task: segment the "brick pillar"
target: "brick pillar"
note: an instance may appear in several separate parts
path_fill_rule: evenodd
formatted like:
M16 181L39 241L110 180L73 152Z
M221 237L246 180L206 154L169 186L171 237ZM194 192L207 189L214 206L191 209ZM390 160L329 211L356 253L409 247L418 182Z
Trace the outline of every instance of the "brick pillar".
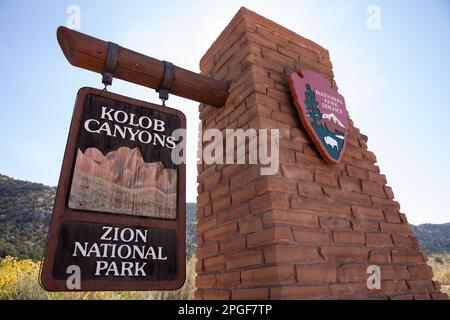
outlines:
M439 284L432 281L432 270L426 263L426 257L421 251L404 214L400 213L400 207L378 166L375 155L367 149L366 140L351 121L346 149L341 163L336 165L327 164L320 156L302 126L292 102L286 76L297 69L320 72L332 81L335 86L330 58L327 50L285 28L242 7L201 60L200 66L203 74L230 81L230 96L225 106L219 109L201 104L199 108L203 130L210 128L224 129L275 128L280 130L280 171L274 176L260 176L260 165L198 165L197 236L196 299L328 299L351 298L434 299L447 297L439 292ZM381 266L381 290L367 290L367 267L373 264Z

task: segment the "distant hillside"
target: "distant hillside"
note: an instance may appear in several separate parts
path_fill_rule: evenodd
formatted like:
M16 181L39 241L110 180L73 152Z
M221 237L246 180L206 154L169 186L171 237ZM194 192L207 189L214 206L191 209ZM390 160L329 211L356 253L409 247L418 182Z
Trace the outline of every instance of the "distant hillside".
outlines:
M21 258L27 258L40 259L46 236L55 194L55 188L49 187L42 184L34 183L12 179L4 175L0 175L0 258L9 255Z
M21 258L31 258L37 260L41 259L54 200L56 188L25 181L16 180L0 174L0 258L9 255ZM417 226L413 226L413 230L421 245L422 250L430 254L435 253L450 252L450 223L444 224L424 224ZM189 258L195 251L196 203L187 203L187 254Z
M42 184L18 180L0 174L0 258L8 255L20 258L30 258L36 260L40 260L42 256L53 206L56 189L55 187L49 187ZM187 203L187 253L189 258L195 251L195 237L196 203Z
M434 253L439 253L446 252L450 253L450 223L446 223L444 224L422 224L417 226L413 226L413 230L420 243L421 249L429 254Z

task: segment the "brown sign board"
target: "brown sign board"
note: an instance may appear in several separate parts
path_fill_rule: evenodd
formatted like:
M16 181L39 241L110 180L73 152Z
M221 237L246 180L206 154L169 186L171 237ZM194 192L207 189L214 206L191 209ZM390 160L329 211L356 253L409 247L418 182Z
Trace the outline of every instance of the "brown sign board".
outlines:
M184 141L172 133L177 129L186 129L185 115L179 111L92 88L82 88L78 93L66 148L49 231L41 274L41 286L50 291L171 290L180 288L185 280L186 239L185 188L185 164L173 160L172 152Z

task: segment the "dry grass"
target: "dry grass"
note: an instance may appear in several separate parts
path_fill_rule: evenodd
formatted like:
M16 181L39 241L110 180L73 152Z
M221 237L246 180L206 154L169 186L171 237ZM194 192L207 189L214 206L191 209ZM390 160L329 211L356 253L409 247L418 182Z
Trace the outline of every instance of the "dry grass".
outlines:
M11 257L7 257L0 261L0 300L84 300L156 300L160 299L169 300L190 300L194 299L195 285L195 259L193 258L188 262L186 271L187 275L185 284L181 289L174 291L155 291L123 292L65 292L49 293L42 289L38 283L38 279L40 264L31 260L17 260Z
M434 275L433 279L438 281L441 285L443 293L444 291L450 298L450 256L446 253L441 254L435 254L430 256L428 260L428 264L432 267Z
M18 260L8 257L0 261L0 299L6 299L15 300L20 299L25 300L27 299L40 300L128 300L134 299L141 300L190 300L194 299L195 285L195 259L193 258L187 263L187 275L185 284L181 289L174 291L154 291L132 292L68 292L50 293L43 290L38 283L39 263L28 260ZM450 296L450 258L448 254L430 255L428 263L433 269L434 275L434 279L440 282L443 291Z

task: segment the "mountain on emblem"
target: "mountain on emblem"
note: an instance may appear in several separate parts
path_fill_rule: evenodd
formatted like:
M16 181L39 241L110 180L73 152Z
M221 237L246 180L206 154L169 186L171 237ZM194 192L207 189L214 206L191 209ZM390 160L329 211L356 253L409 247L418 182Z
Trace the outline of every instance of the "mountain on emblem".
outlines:
M343 155L345 147L345 141L348 129L348 113L346 109L344 98L335 90L331 88L331 82L320 74L309 71L305 71L300 75L297 73L292 73L289 77L289 84L293 97L294 103L297 109L301 121L322 156L327 160L334 163L338 163Z

